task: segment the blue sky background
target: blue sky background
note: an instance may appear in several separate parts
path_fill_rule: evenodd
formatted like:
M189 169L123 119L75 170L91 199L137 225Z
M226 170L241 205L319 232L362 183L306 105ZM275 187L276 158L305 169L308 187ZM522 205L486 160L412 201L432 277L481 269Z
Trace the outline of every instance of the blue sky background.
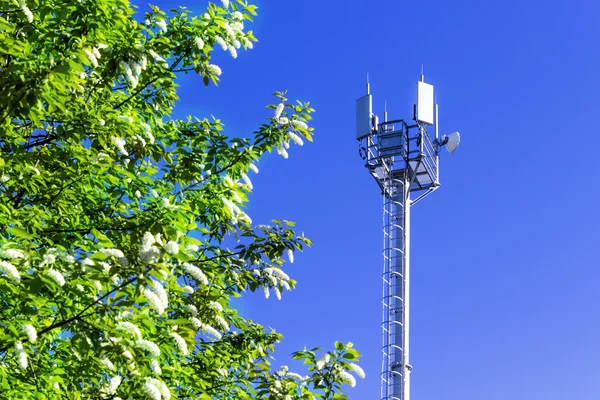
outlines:
M246 135L273 114L265 108L275 90L289 89L289 98L313 102L316 143L291 149L289 161L273 154L260 162L249 212L256 224L278 218L292 219L316 244L286 270L300 283L280 301L250 295L239 305L244 314L286 335L276 355L276 365L289 362L288 354L305 346L331 347L335 340L352 341L362 353L367 379L347 391L352 400L379 399L382 244L381 194L364 167L355 140L355 100L364 94L366 72L370 73L376 111L380 116L386 99L391 118L411 118L421 64L425 65L425 80L435 85L440 111L440 132L461 131L463 143L455 154L444 153L441 165L442 188L412 209L412 399L476 400L495 399L596 400L600 395L599 241L597 127L600 57L598 53L600 4L593 1L385 1L289 1L259 0L259 16L252 28L260 41L251 52L242 52L236 61L218 49L214 61L224 69L220 87L205 89L198 77L182 78L177 115L214 115L224 120L231 135ZM200 12L206 3L181 0L154 2L164 8L182 4Z

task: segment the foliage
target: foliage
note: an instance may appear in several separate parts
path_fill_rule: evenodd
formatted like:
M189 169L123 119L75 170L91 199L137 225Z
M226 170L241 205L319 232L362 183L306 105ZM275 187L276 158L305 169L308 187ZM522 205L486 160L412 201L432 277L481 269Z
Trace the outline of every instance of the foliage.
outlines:
M275 220L272 225L255 226L243 210L253 186L247 175L261 155L274 150L286 157L289 144L312 139L309 103L288 103L284 93L278 93L273 115L249 137L229 138L220 119L170 119L176 97L176 73L196 73L206 85L219 83L220 68L210 63L213 49L223 47L235 57L238 50L252 48L255 37L243 27L251 21L257 7L241 1L212 5L199 17L180 7L167 14L156 6L139 23L128 0L0 1L0 150L0 357L0 396L7 398L66 399L167 398L234 399L258 398L307 399L342 399L340 383L355 383L347 371L356 370L357 352L349 345L336 344L335 350L317 360L314 350L294 354L310 366L306 378L283 369L273 373L270 368L270 355L281 336L239 315L229 301L247 291L264 290L266 296L293 288L295 283L282 269L284 253L293 262L293 252L311 244L308 238L294 233L291 222ZM233 238L237 241L231 250L223 244Z

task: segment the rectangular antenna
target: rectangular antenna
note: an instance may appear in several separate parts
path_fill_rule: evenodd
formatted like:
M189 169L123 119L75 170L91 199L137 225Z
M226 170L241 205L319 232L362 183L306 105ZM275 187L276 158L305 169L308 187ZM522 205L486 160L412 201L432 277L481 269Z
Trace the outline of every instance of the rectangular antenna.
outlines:
M418 83L418 90L417 113L417 120L426 124L433 125L434 123L434 91L433 86L424 82L420 81Z
M357 100L356 109L356 138L359 139L363 137L372 133L372 94L367 94Z

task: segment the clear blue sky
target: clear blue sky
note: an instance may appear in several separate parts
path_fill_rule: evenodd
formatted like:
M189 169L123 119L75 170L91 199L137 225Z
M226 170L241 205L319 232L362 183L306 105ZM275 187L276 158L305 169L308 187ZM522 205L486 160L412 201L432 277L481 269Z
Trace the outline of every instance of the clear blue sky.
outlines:
M359 158L354 128L355 100L364 94L365 73L369 71L378 114L386 99L391 118L410 118L421 64L425 65L425 79L436 86L442 132L461 131L462 143L456 154L443 154L441 169L442 188L412 209L412 399L493 400L499 399L596 400L600 397L600 291L598 179L596 116L600 107L599 4L593 1L430 1L287 1L261 0L254 30L259 42L252 51L242 52L236 61L219 49L214 60L224 69L219 89L205 89L198 78L183 78L177 115L214 115L224 120L231 135L245 135L272 114L264 108L275 90L289 89L290 99L310 100L314 106L315 144L291 148L289 161L274 154L260 163L249 213L257 224L277 217L293 220L316 244L297 259L287 272L299 281L298 288L278 302L251 295L240 306L248 316L285 334L275 363L287 363L289 353L306 345L330 347L334 340L352 341L362 353L367 379L348 391L352 400L379 399L382 242L380 193ZM181 4L201 11L205 1L170 0L157 3L163 7Z

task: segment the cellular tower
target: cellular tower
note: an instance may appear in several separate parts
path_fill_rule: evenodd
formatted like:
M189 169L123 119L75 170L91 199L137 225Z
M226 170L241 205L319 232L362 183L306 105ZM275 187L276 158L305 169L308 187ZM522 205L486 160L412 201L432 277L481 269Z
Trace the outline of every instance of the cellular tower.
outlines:
M412 367L409 362L410 272L410 211L413 206L439 187L439 153L444 146L451 153L457 149L460 141L459 133L455 132L440 138L438 134L438 106L434 102L434 89L422 76L417 85L417 102L413 108L413 119L406 121L402 119L388 120L387 106L382 121L373 113L370 86L367 76L367 94L357 100L356 115L356 137L359 142L359 153L366 167L377 183L383 195L383 255L382 336L381 400L410 400L410 378Z

